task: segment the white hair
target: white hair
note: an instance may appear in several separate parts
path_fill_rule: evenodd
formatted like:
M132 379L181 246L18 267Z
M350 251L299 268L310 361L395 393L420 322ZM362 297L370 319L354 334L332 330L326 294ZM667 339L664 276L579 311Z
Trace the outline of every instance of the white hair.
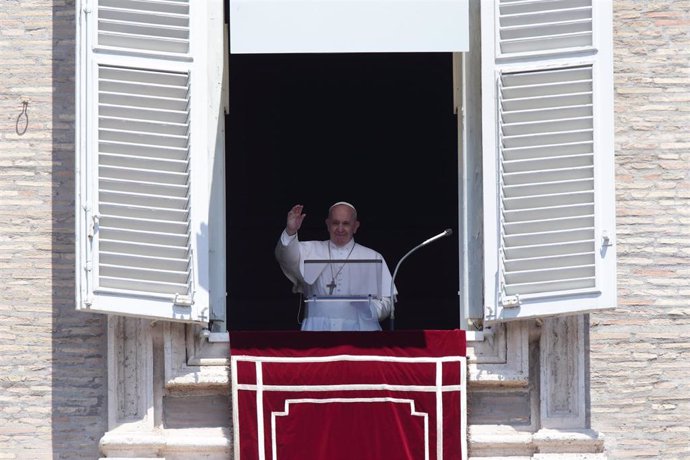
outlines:
M348 202L344 201L339 201L330 206L328 213L329 217L330 217L332 210L337 206L343 205L348 207L352 209L354 218L356 219L357 217L357 211L354 205Z

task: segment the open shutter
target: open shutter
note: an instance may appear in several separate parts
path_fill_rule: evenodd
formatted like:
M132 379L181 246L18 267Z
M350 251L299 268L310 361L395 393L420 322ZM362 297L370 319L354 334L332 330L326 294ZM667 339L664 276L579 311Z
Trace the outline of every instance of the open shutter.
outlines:
M204 103L206 83L204 54L200 52L206 45L202 8L191 8L191 0L93 0L80 3L78 76L77 145L77 309L185 321L205 322L209 320L208 281L208 230L209 188L205 164L208 156Z
M482 2L482 100L484 187L485 281L485 320L492 321L571 313L615 306L614 196L611 32L611 3L591 0L494 0Z

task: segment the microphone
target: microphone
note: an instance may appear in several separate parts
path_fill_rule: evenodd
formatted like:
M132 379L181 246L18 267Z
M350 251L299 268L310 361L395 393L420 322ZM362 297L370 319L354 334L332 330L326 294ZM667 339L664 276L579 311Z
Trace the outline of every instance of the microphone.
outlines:
M390 292L391 302L390 325L390 330L394 330L395 314L395 297L394 293L395 287L394 282L401 264L409 256L418 249L446 236L452 235L453 231L451 228L447 228L446 230L424 241L407 252L400 260L397 264L394 271L391 282L391 288Z
M443 232L428 239L423 242L419 245L421 247L430 244L430 243L446 236L452 235L453 231L450 227Z

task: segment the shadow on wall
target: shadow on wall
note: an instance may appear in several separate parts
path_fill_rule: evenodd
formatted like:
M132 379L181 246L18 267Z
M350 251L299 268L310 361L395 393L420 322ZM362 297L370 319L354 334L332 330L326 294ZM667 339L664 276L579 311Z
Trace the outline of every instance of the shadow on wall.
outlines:
M51 224L52 246L52 395L52 452L55 459L91 459L99 457L98 444L107 428L107 369L106 316L75 311L75 179L75 127L75 6L73 1L54 2L52 20L52 125L52 207Z

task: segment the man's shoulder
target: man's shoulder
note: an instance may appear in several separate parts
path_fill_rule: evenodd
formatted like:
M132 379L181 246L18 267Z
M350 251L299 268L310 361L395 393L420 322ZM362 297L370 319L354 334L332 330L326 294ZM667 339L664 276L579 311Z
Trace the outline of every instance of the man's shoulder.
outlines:
M299 241L299 243L303 248L307 248L311 250L326 250L327 248L328 240L323 241L319 240L308 240L306 241Z
M363 255L367 255L368 258L382 258L381 254L373 249L370 248L361 244L357 243L356 245L358 254Z

